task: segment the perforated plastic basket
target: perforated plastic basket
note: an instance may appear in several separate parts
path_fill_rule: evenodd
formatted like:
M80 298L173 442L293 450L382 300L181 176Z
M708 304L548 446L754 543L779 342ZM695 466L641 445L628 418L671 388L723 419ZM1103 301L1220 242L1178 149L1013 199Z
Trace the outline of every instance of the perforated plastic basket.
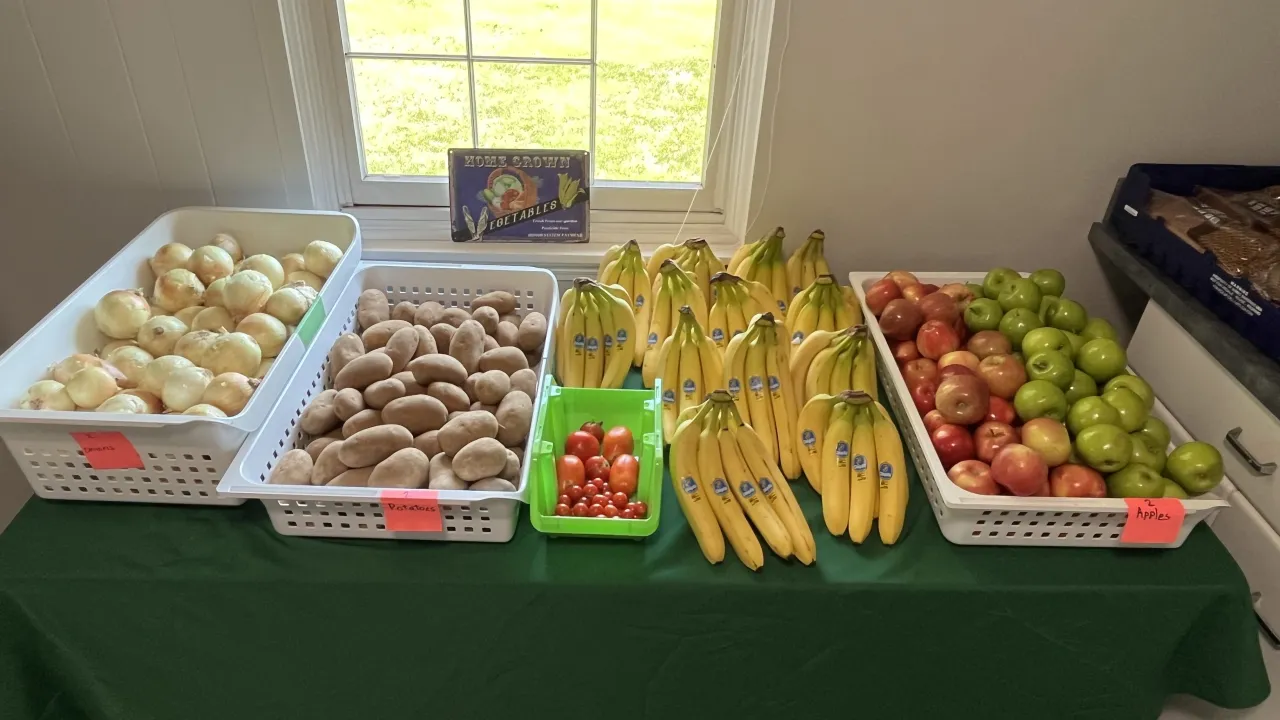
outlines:
M157 415L15 410L27 386L47 377L49 366L74 353L93 353L109 341L95 327L92 310L103 294L116 289L144 288L149 296L155 279L147 261L161 245L176 241L195 247L209 243L218 232L234 235L247 255L262 253L278 256L300 251L311 240L326 240L344 250L343 258L320 291L321 302L303 322L321 319L324 307L331 307L359 262L361 239L357 222L344 213L214 208L183 208L161 215L0 357L0 376L5 380L0 395L0 434L38 496L57 499L223 505L239 504L244 500L217 496L215 487L248 435L261 425L305 351L303 339L297 335L290 338L244 409L234 417L224 419L174 414ZM71 433L118 432L135 448L145 468L100 470L91 467Z
M270 485L266 481L279 458L290 449L303 447L311 440L297 425L303 410L328 385L327 353L337 337L354 329L357 299L364 289L383 289L392 305L405 300L417 303L434 300L446 306L469 308L472 299L494 290L506 290L518 296L520 313L539 311L548 318L548 336L537 368L537 387L541 387L552 348L550 324L555 316L559 297L555 278L548 270L526 267L407 263L362 263L335 303L334 307L261 430L243 448L217 490L227 497L262 499L276 530L285 535L387 539L506 542L513 536L527 488L530 463L526 460L516 492L437 491L436 496L444 528L439 532L392 532L385 526L379 488ZM535 397L530 436L526 442L524 458L529 459L540 406Z
M893 407L904 442L944 535L955 544L984 545L1029 545L1059 547L1124 547L1155 548L1180 546L1195 525L1211 518L1228 504L1222 495L1230 485L1226 480L1214 492L1183 501L1187 513L1176 541L1167 545L1121 545L1120 537L1127 520L1127 505L1122 498L1044 498L978 495L962 489L950 481L935 451L909 393L905 380L893 360L891 348L866 304L865 290L885 275L881 273L850 273L850 280L863 307L864 316L876 343L878 373L890 391L885 399ZM1193 439L1157 399L1151 414L1168 424L1172 440L1170 447ZM982 282L983 273L915 273L922 283Z

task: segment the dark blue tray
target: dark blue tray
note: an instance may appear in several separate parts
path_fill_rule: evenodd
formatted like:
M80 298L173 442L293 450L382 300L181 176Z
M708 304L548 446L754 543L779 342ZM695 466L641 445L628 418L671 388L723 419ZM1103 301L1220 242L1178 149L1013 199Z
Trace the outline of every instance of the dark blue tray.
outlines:
M1257 293L1246 279L1233 278L1219 267L1212 251L1199 252L1168 230L1160 220L1147 215L1146 210L1152 189L1179 195L1191 195L1198 186L1244 191L1280 184L1280 166L1135 164L1131 167L1118 192L1107 219L1122 241L1159 268L1186 289L1201 303L1272 359L1280 361L1280 308Z

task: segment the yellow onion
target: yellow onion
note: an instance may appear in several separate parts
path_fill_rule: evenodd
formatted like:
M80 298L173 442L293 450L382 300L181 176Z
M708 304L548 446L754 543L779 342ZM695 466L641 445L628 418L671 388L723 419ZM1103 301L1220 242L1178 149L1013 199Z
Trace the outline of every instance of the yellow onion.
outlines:
M189 270L180 268L170 270L159 277L156 281L153 294L155 303L170 314L190 306L202 304L205 287L198 277Z
M259 312L249 315L236 326L236 332L244 333L252 337L258 345L263 358L273 358L278 355L288 337L288 330L283 322L268 314Z
M308 243L303 252L304 259L307 270L322 278L328 278L342 258L342 250L335 245L325 241L318 240Z
M226 418L227 416L223 411L211 405L205 404L197 404L187 409L181 414L217 418Z
M98 353L100 357L105 357L115 350L121 347L131 346L136 347L137 345L136 339L133 338L125 340L114 340L104 345Z
M262 359L261 350L252 336L241 332L234 332L221 335L211 344L206 353L204 367L210 370L216 375L231 372L250 375L256 371Z
M88 367L77 372L66 385L66 391L77 407L90 409L98 407L120 389L116 379L102 367Z
M225 233L219 233L210 241L209 245L218 247L228 253L234 262L238 262L243 259L243 253L237 240L229 234Z
M180 320L173 316L157 316L147 321L138 333L137 340L140 347L156 357L172 354L173 348L179 338L188 332L188 327Z
M198 314L190 330L229 331L234 328L235 323L231 314L225 307L205 307L199 314Z
M142 326L151 316L150 306L141 292L136 290L116 290L106 293L95 306L94 313L95 322L99 330L109 337L115 339L134 338Z
M175 242L166 244L159 248L149 260L150 267L157 278L169 271L178 268L185 268L193 250L184 244Z
M167 355L157 358L147 365L142 381L139 385L139 389L159 397L171 372L178 369L189 367L195 367L193 363L185 357L174 355Z
M66 358L50 367L52 379L65 385L78 371L89 367L101 367L105 364L103 359L95 355L83 353L77 353Z
M26 391L19 402L19 408L25 410L49 410L72 411L76 409L76 404L67 392L64 384L53 380L42 380L30 386Z
M116 348L104 356L106 362L120 371L126 377L128 387L135 387L141 382L146 366L155 358L152 354L140 347L131 345Z
M261 380L270 370L274 362L274 358L264 359L260 364L254 376L255 379Z
M122 393L118 393L105 401L94 410L98 412L107 412L141 414L150 413L147 402L139 396Z
M203 306L198 305L185 308L172 315L177 318L190 328L193 324L196 317L207 308Z
M275 291L268 300L265 307L265 311L287 325L297 325L303 316L318 297L318 293L310 287L301 283L292 283L287 286Z
M274 286L269 278L260 272L250 269L237 272L228 279L223 292L224 304L234 317L243 317L262 310L273 291Z
M147 408L146 412L152 414L160 414L164 410L162 402L156 394L140 389L128 389L120 392L117 396L122 395L129 395L137 397L144 401Z
M202 365L204 357L209 347L220 333L208 330L192 330L181 337L174 346L172 354L184 357L197 366Z
M183 412L192 406L200 403L201 398L212 379L213 375L210 371L199 367L187 367L175 369L171 372L166 380L160 397L166 408L178 412Z
M324 283L324 279L308 271L296 271L287 275L286 282L289 284L301 283L317 291L321 289Z
M223 249L214 245L207 245L195 249L188 262L187 269L194 273L201 282L207 286L215 280L231 276L235 264L230 254Z
M217 375L209 384L201 398L201 403L212 405L223 411L229 416L234 416L243 410L259 382L239 373L230 372Z
M220 278L215 280L206 287L204 298L205 306L210 307L221 306L225 306L224 295L224 289L228 278Z
M289 253L280 258L281 264L287 278L290 273L306 270L304 256L299 253Z
M251 270L261 273L269 279L273 291L283 285L285 276L283 268L279 261L270 255L260 254L248 257L236 266L236 272Z

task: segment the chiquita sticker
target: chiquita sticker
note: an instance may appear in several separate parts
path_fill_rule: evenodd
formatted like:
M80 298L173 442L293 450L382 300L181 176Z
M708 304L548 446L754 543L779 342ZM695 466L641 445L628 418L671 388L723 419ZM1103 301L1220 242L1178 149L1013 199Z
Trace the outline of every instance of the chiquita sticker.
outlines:
M698 490L698 486L696 481L692 476L687 476L682 479L681 484L682 490L689 495L695 494Z
M772 493L775 488L770 478L766 477L761 477L759 480L761 491L767 495Z
M582 349L585 347L586 343L585 336L582 334L576 334L574 338L574 344L575 348Z
M804 338L804 334L802 331L798 331L793 333L792 340L792 344L797 345L802 343Z
M636 308L642 308L645 303L645 297L642 295L637 295L634 304Z
M728 389L731 394L736 397L740 392L741 388L741 384L738 378L731 378L728 383Z
M713 492L721 497L730 491L728 483L722 478L717 477L713 480L712 485Z
M649 346L653 346L657 344L658 340L658 336L656 332L651 332L648 336L647 343Z
M674 403L676 399L674 390L667 389L663 391L662 399L664 403L669 404Z
M860 472L864 472L867 468L867 459L865 455L859 454L853 458L853 470Z
M753 485L749 481L744 481L740 483L739 491L742 497L746 499L753 497L756 491Z
M691 379L686 379L683 384L683 392L687 395L693 395L696 391L696 383Z
M808 449L812 450L816 445L816 435L811 429L805 429L802 433L802 442Z
M882 462L879 466L879 477L883 480L887 480L891 478L893 474L893 468L890 462Z
M719 328L714 328L712 332L712 338L714 342L719 343L724 340L724 334L723 329Z
M777 392L780 388L780 382L777 376L769 376L769 388L771 392Z
M620 344L624 344L627 342L628 334L625 329L619 329L617 332L617 342Z
M847 459L849 455L849 444L843 441L839 441L836 446L836 457L842 460Z

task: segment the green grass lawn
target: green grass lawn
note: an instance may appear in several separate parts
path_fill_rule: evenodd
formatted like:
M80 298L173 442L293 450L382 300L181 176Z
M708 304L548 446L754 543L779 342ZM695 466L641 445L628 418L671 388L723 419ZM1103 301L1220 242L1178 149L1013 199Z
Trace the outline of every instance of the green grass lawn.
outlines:
M712 68L717 0L599 0L595 177L599 179L656 182L695 182L701 179ZM471 147L468 73L464 61L354 59L353 69L367 170L370 174L445 175L447 147ZM546 148L590 148L590 69L585 66L483 62L475 65L479 144L483 147ZM470 0L474 54L490 56L586 59L590 57L590 0ZM463 0L345 0L348 31L352 51L428 54L466 54Z

